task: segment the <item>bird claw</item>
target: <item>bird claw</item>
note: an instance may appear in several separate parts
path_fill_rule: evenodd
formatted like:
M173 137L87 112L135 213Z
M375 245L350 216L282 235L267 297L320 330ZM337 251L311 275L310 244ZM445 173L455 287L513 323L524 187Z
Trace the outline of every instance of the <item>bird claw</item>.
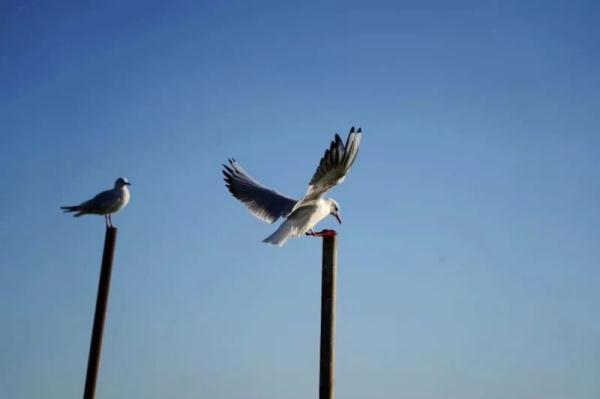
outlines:
M306 232L305 234L309 236L318 237L333 237L337 235L337 232L334 230L328 229L324 229L324 230L317 232L311 231L313 232Z

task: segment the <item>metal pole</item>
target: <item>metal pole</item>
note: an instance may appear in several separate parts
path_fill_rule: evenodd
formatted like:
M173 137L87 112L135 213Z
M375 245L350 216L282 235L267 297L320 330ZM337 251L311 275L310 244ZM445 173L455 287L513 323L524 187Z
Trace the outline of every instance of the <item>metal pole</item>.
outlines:
M334 399L334 379L335 357L335 327L336 293L337 257L337 237L335 231L330 232L332 233L323 236L322 273L321 321L320 350L320 372L319 399Z
M98 290L90 348L84 394L84 399L95 399L95 390L99 367L104 325L110 286L111 275L115 249L117 233L117 228L112 226L107 226L106 231L103 255Z

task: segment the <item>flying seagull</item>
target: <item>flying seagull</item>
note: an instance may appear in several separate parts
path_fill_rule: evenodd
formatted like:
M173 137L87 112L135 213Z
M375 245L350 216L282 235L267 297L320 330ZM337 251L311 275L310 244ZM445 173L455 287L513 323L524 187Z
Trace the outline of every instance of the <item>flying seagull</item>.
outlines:
M333 199L322 197L328 190L344 181L345 177L355 160L357 155L361 139L361 129L355 130L352 126L345 144L337 133L334 139L322 158L310 182L305 196L299 201L284 195L263 185L253 178L233 159L229 159L229 166L224 164L224 174L227 187L234 197L243 202L256 217L268 223L273 223L280 217L286 219L273 234L262 241L266 243L283 246L289 238L304 235L323 235L323 233L316 233L313 229L319 222L329 215L333 215L341 225L339 204Z
M131 185L126 178L120 177L115 181L114 188L102 192L91 199L74 206L61 206L62 212L75 212L74 217L79 217L83 215L89 214L104 215L105 219L106 225L112 227L111 214L116 212L125 207L128 203L130 199L130 195L128 187Z

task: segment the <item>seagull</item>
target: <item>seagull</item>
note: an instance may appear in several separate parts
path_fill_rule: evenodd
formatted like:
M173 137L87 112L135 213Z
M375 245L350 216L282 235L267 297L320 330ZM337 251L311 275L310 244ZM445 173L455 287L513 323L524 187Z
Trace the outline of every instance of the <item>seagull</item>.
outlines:
M355 130L353 126L349 133L345 144L337 133L322 158L310 182L305 196L300 200L293 199L263 185L253 178L233 159L229 159L229 165L223 165L226 186L233 196L246 205L252 214L265 222L273 223L280 217L286 219L273 234L263 240L263 242L279 246L283 246L289 238L303 235L316 236L324 236L336 233L330 230L315 232L312 228L330 214L341 224L339 203L331 198L325 198L324 194L333 187L343 182L349 170L356 159L361 139L361 129Z
M114 188L102 192L91 199L74 206L63 206L59 208L66 212L77 212L72 216L77 217L88 214L104 215L106 227L113 227L111 218L111 214L120 210L126 206L130 199L130 195L128 187L131 185L126 178L120 177L115 181Z

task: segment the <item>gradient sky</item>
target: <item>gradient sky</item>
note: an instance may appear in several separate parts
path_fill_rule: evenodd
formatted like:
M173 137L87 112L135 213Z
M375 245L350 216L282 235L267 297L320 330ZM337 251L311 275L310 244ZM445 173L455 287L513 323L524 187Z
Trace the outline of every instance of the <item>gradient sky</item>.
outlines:
M0 240L0 397L13 399L82 397L104 231L102 217L70 218L57 207L76 203L110 187L119 175L133 182L130 207L114 217L119 233L97 398L218 398L229 399L308 398L317 396L320 295L320 241L308 237L291 241L282 249L260 243L275 228L253 218L224 188L219 165L233 155L253 176L289 195L301 197L321 155L336 131L345 135L351 125L363 126L362 150L346 182L330 194L340 202L344 222L340 231L336 389L338 398L478 399L483 398L580 399L600 397L600 264L600 26L600 8L595 1L515 2L261 2L131 1L75 2L10 1L0 4ZM336 227L330 217L318 227Z

